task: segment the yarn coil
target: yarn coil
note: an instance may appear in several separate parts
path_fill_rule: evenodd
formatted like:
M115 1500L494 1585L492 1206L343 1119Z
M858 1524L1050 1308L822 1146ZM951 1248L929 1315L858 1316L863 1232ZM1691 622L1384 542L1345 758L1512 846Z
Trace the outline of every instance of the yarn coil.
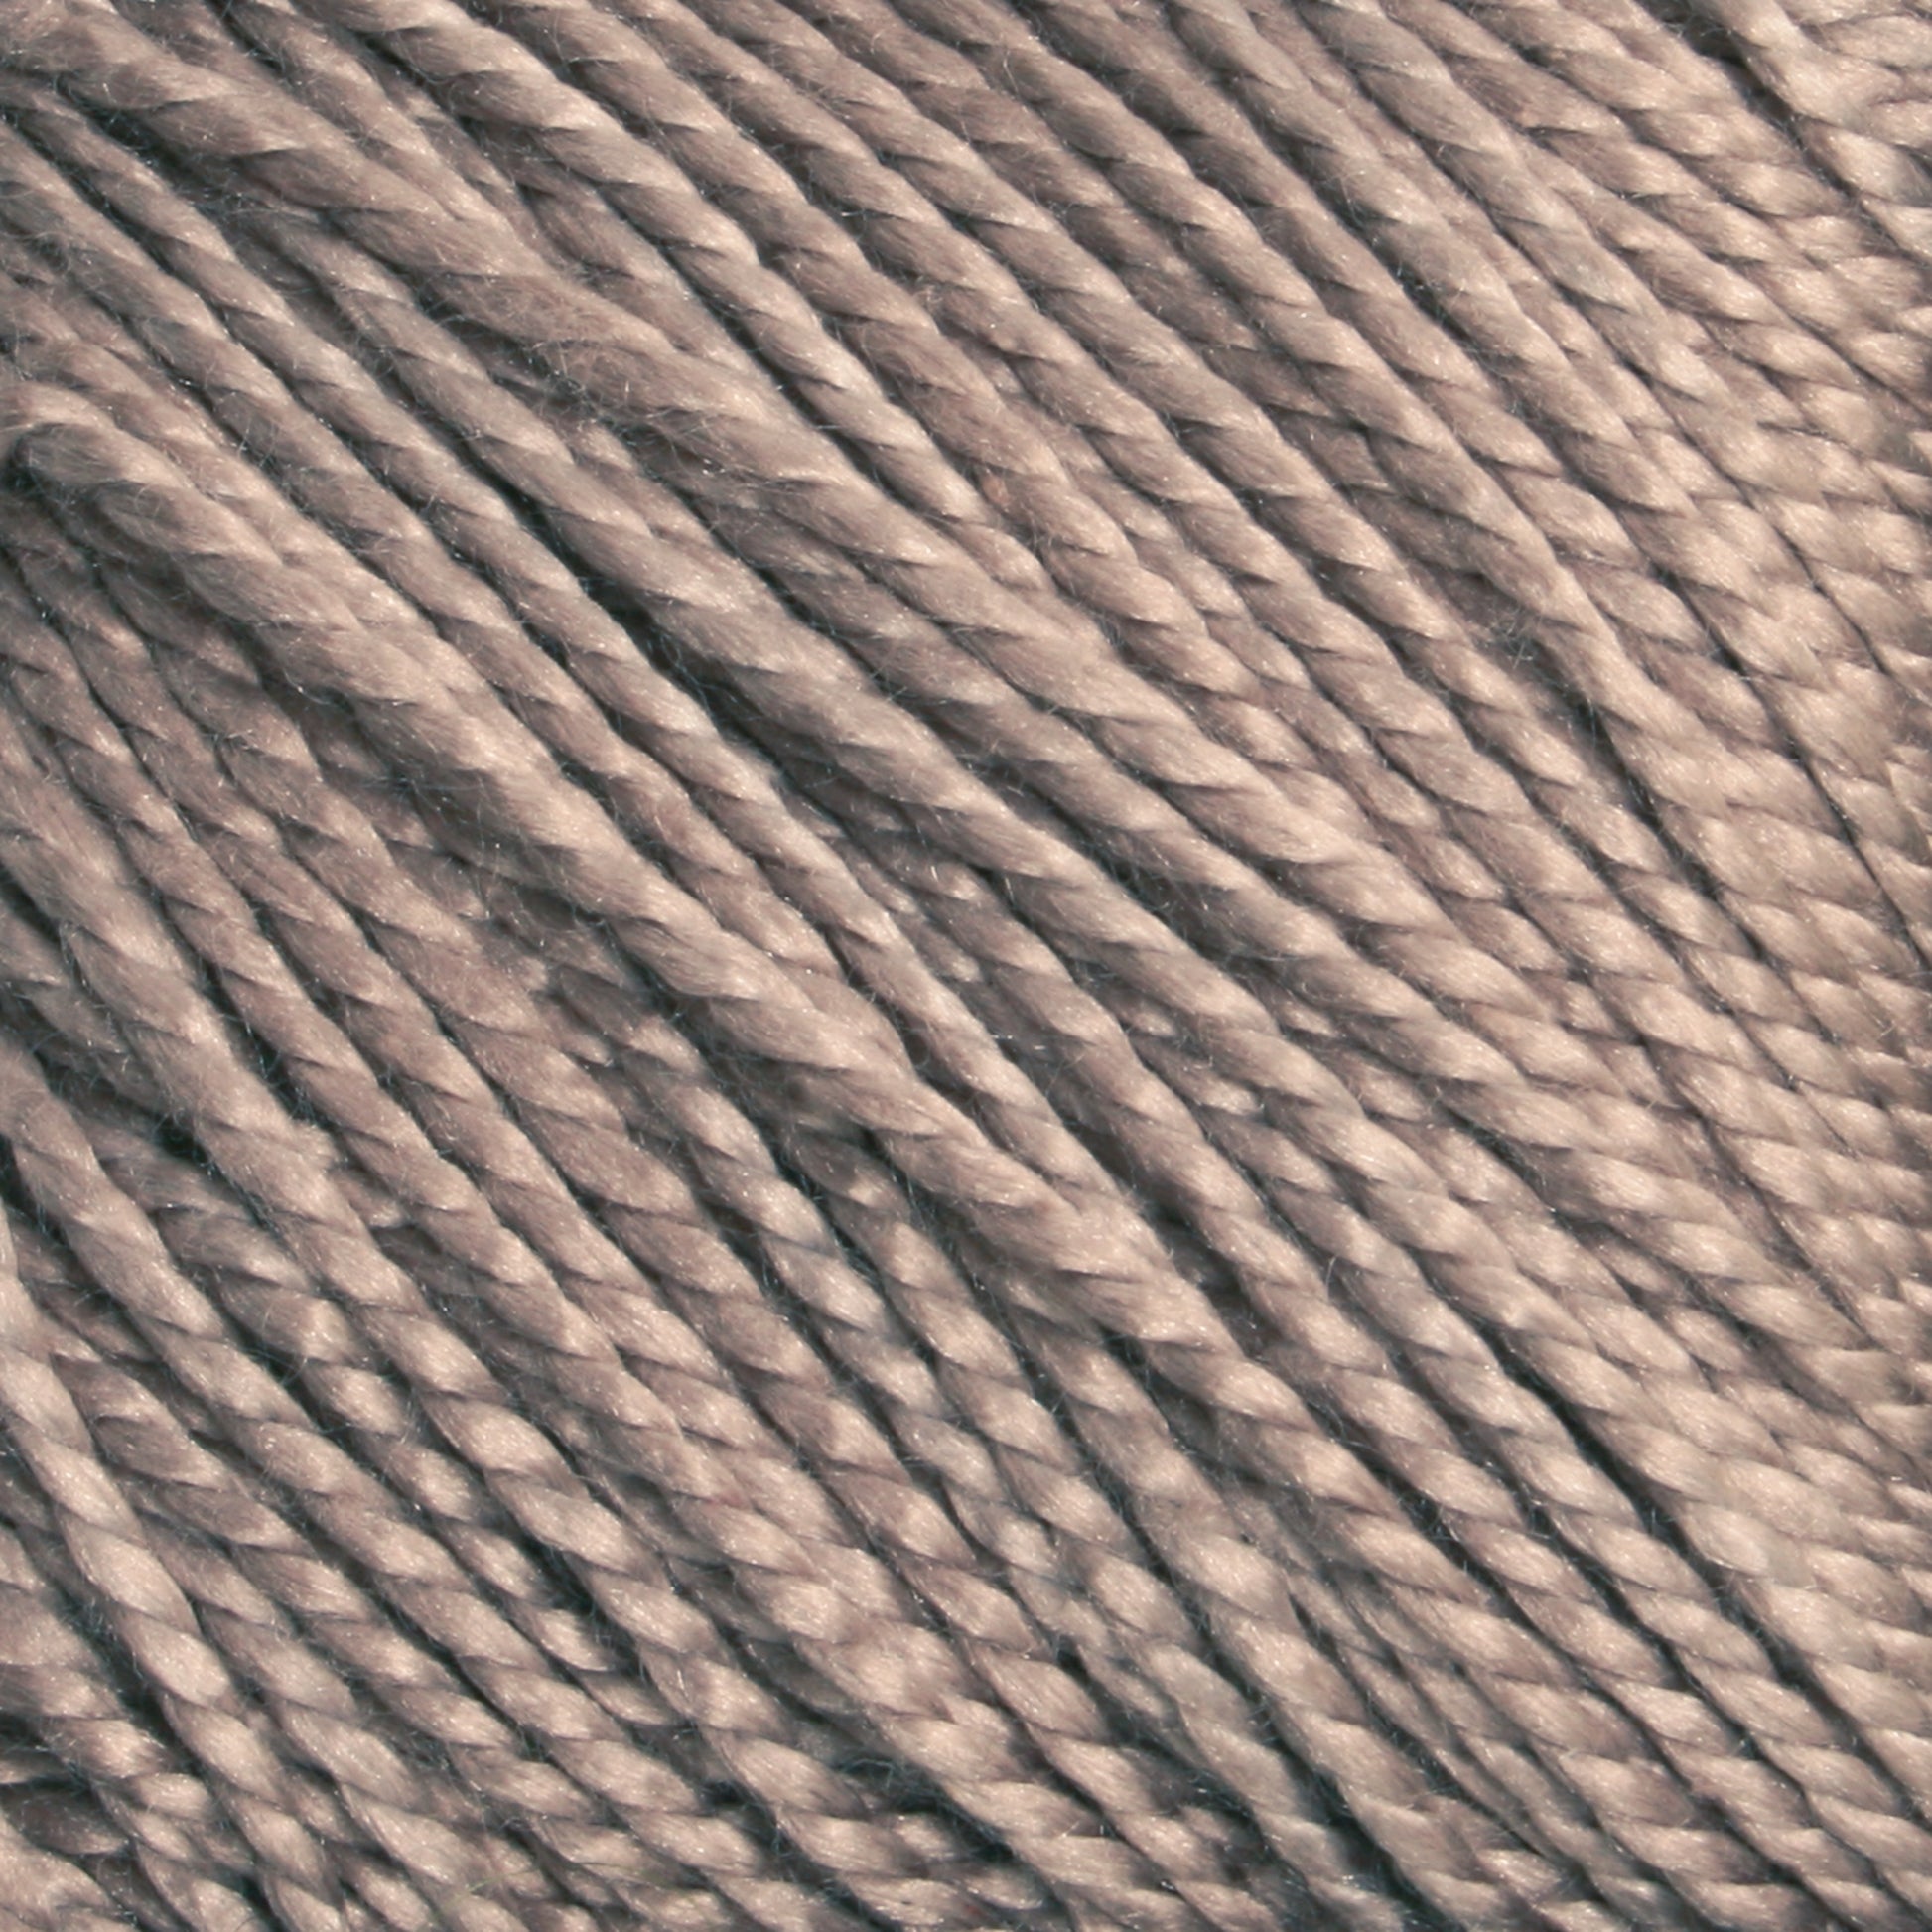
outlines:
M89 1932L1914 1932L1932 1916L1932 17L1911 0L0 0L0 1929Z

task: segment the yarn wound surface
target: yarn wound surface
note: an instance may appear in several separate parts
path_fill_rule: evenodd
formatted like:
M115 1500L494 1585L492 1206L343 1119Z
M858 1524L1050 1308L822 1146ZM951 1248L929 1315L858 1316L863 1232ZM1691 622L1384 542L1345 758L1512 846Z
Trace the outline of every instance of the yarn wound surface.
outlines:
M0 0L0 1932L1912 1932L1932 1919L1932 19L1924 0Z

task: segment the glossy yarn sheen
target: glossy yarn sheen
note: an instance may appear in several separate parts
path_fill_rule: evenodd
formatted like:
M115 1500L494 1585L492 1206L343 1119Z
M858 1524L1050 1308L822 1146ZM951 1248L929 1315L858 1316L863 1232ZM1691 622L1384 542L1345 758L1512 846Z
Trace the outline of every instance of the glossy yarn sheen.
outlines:
M1914 1932L1932 1917L1932 20L1922 0L0 0L0 1932Z

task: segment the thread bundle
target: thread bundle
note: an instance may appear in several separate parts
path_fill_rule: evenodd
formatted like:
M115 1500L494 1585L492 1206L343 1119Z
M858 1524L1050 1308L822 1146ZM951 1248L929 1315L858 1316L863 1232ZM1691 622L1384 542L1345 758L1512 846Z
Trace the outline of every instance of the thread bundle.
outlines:
M1932 1921L1932 1098L1928 1027L1932 21L1857 0L7 0L0 8L0 1921L39 1932L963 1932L1908 1930Z

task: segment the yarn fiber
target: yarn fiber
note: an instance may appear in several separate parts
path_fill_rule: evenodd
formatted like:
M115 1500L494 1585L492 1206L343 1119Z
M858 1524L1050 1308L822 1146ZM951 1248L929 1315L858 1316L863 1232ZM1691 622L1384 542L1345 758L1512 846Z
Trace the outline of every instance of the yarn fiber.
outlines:
M0 0L0 1929L58 1932L1914 1932L1932 1914L1932 13L1905 0Z

